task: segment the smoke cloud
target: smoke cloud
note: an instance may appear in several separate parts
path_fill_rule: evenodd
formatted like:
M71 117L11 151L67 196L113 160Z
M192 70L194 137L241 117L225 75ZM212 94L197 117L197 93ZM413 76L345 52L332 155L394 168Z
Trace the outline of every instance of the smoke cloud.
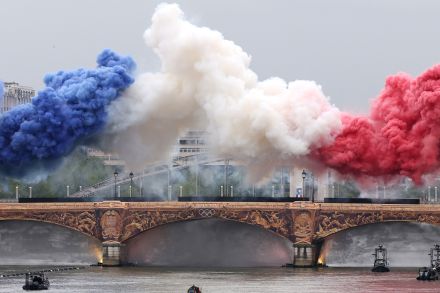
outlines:
M323 93L320 86L313 81L300 80L288 82L276 77L260 81L250 67L251 58L241 47L226 39L218 31L190 24L177 4L160 4L152 17L151 25L144 33L145 44L153 50L161 61L161 71L141 73L135 80L129 75L135 64L129 57L121 57L110 51L104 51L98 58L98 68L94 70L80 70L49 75L45 78L47 87L34 97L31 104L18 107L0 117L0 171L20 175L33 169L48 168L72 151L74 147L99 134L103 145L117 152L127 163L131 170L140 170L147 164L168 159L173 152L177 139L190 129L205 130L211 151L222 157L235 159L247 166L251 181L263 180L275 167L290 165L306 167L318 172L327 166L347 176L362 180L374 177L392 178L398 176L407 176L421 184L424 175L437 172L439 168L440 66L435 66L416 78L401 74L389 77L382 93L375 99L369 116L357 116L340 112Z
M110 130L118 134L113 143L114 147L132 167L140 168L147 163L168 157L179 136L192 128L206 130L210 135L210 145L217 154L238 158L246 164L254 166L254 172L263 174L271 171L278 161L308 155L313 147L318 147L329 143L342 126L338 109L331 105L319 86L314 81L296 81L288 83L280 78L273 78L259 82L257 76L249 67L251 57L238 46L227 40L218 32L205 27L197 27L186 20L183 13L176 4L161 4L152 17L151 27L144 34L146 44L153 49L162 62L161 71L156 73L145 73L136 78L136 82L128 89L122 98L114 102L110 107L111 119Z
M52 167L57 164L62 157L70 153L75 146L103 130L108 118L107 107L114 100L134 81L129 72L136 66L131 58L120 56L109 50L105 50L97 58L98 68L91 70L83 69L67 72L62 71L45 76L46 88L42 90L33 98L31 103L18 106L0 116L0 171L9 175L22 176L36 170L41 171Z
M366 117L357 117L347 114L342 115L343 129L332 144L320 148L317 153L317 157L327 165L343 174L349 174L356 177L369 176L391 177L397 175L409 176L417 183L422 183L422 175L438 171L440 165L439 156L439 148L440 130L439 126L440 108L440 65L436 65L415 79L403 73L388 77L384 88L373 104L370 115Z
M298 81L288 82L276 77L261 81L249 67L251 59L240 47L225 38L218 32L205 27L197 27L186 20L177 4L163 4L158 6L152 18L152 23L144 35L145 42L158 56L162 63L160 72L141 74L123 96L111 105L110 131L118 134L111 144L127 161L131 167L140 168L147 163L167 158L179 136L189 129L204 129L210 134L209 141L213 151L220 155L237 159L249 167L253 179L261 179L277 166L289 164L309 167L315 171L329 167L341 173L365 182L371 177L380 177L386 180L398 176L407 176L421 184L423 175L439 170L439 145L440 131L438 119L440 115L440 66L433 67L417 78L402 74L389 77L381 94L374 100L370 116L355 116L348 113L342 113L332 105L314 81Z

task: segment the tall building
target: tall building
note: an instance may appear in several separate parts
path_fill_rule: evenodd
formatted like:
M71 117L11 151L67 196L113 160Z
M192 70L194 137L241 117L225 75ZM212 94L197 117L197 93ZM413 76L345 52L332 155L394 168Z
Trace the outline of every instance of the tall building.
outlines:
M206 139L206 132L194 130L190 130L183 136L178 139L175 147L176 151L174 155L175 160L185 159L185 158L203 153L207 153L208 150L205 139ZM125 166L126 162L120 159L119 155L115 153L105 152L101 150L91 147L85 147L84 149L88 157L94 157L102 159L104 165L113 166Z
M209 150L206 145L206 139L207 133L203 131L189 130L184 136L180 137L177 144L179 157L183 157L193 155L201 153L205 153Z
M0 114L8 111L12 108L18 105L27 103L31 102L31 98L35 95L35 90L30 87L23 86L16 82L4 82L4 92L3 97L0 104Z

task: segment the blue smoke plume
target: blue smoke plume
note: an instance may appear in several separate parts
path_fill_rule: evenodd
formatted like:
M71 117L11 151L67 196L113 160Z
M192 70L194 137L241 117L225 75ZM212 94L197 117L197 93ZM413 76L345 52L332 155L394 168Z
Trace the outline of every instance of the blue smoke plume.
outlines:
M33 171L52 169L61 159L72 151L78 145L103 131L107 118L107 108L112 101L118 98L122 92L135 81L130 74L136 65L130 57L120 56L109 50L105 50L97 58L98 67L92 70L82 69L67 72L61 71L57 73L47 75L44 79L46 87L33 98L31 103L18 106L0 116L0 172L10 176L20 177L28 175Z

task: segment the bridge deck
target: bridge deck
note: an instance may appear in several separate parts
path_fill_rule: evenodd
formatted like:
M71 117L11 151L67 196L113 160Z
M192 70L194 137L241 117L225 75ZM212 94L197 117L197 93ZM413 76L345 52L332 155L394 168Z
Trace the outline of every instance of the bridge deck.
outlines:
M165 210L170 210L174 209L178 210L187 209L207 208L222 209L259 209L282 210L291 209L295 210L300 209L330 211L424 211L440 211L440 205L432 204L369 204L347 203L320 203L302 202L284 203L272 202L268 203L262 202L132 202L104 201L104 202L46 203L0 203L0 211L23 210L84 210L107 209L111 208L120 209Z
M170 223L207 218L220 218L255 225L278 234L297 244L312 244L340 231L362 225L392 221L405 221L440 225L440 205L430 204L371 204L349 203L273 202L134 202L105 201L101 202L10 203L0 203L0 220L33 220L53 223L74 229L104 241L122 242L147 230Z

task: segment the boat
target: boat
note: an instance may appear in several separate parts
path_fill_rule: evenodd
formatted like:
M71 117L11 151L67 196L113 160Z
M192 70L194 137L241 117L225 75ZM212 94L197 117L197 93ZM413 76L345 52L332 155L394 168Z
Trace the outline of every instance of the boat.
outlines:
M49 289L50 283L48 279L43 272L37 272L35 273L26 273L25 278L25 285L23 286L23 290L45 290Z
M428 268L429 267L420 268L418 272L418 276L416 278L417 280L428 281L438 280L439 278L440 264L440 245L436 244L433 248L430 249L430 267Z
M379 245L378 248L375 248L375 253L372 255L375 256L374 265L372 269L372 272L389 272L390 270L388 266L387 254L387 250L382 246L384 245Z
M438 280L438 273L436 269L435 268L431 268L423 267L425 268L420 268L418 273L417 280L428 281Z
M199 287L198 287L194 285L192 285L187 291L187 293L202 293L202 292Z

